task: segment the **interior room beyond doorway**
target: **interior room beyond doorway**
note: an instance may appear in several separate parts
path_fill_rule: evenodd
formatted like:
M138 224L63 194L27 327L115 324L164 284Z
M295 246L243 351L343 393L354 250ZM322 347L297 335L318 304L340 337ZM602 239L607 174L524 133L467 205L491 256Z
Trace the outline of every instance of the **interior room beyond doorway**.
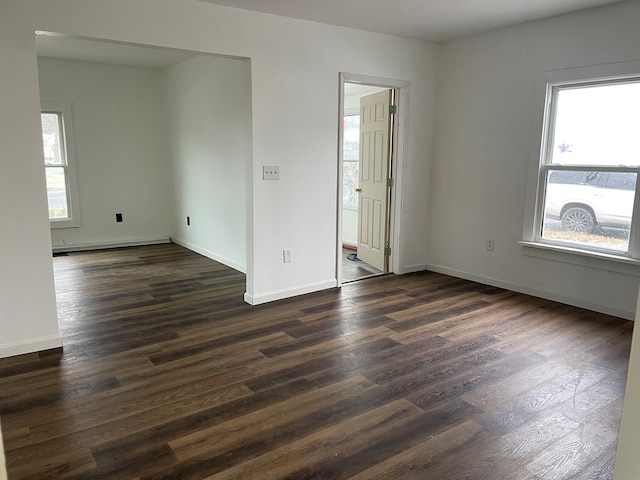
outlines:
M362 235L363 208L360 196L362 189L362 163L363 159L360 147L362 130L361 99L381 92L390 91L390 88L352 83L344 83L344 90L343 127L342 203L342 282L348 282L384 273L385 269L382 265L370 265L358 256L358 249L363 240ZM388 225L388 216L384 214L387 218L384 222L383 229ZM388 136L387 144L391 141Z

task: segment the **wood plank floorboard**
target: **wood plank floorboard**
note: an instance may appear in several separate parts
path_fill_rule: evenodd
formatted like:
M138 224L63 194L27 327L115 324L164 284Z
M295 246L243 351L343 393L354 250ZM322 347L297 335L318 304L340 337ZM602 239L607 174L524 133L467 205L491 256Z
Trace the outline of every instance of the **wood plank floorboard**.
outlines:
M58 313L64 348L0 360L0 414L9 480L312 479L608 480L612 478L631 341L632 322L431 272L378 276L332 289L254 307L244 304L245 275L176 245L169 244L71 254L54 258Z

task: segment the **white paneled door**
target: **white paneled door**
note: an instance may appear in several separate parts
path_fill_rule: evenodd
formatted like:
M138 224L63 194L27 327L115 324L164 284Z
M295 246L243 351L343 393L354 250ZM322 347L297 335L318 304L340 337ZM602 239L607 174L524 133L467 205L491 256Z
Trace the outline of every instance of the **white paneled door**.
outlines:
M359 169L359 199L358 244L357 256L362 261L385 272L385 255L387 220L387 213L390 143L390 119L391 89L377 93L363 97L360 101L360 146Z

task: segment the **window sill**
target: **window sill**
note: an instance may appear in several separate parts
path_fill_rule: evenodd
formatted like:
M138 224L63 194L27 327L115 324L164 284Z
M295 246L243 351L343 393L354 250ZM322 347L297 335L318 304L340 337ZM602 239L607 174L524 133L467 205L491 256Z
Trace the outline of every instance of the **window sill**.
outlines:
M58 229L73 228L77 228L81 225L80 224L77 220L61 220L57 221L50 221L50 229Z
M640 276L640 260L609 254L597 252L590 252L574 248L528 241L520 241L519 244L524 247L523 254L540 258L610 271L635 276Z

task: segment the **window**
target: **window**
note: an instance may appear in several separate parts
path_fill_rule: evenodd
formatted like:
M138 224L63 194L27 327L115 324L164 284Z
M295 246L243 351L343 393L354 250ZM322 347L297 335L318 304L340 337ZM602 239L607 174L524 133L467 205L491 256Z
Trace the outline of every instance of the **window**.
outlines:
M640 77L625 76L618 77L584 78L571 81L547 82L541 148L538 162L535 213L529 216L532 226L528 236L525 224L525 240L548 247L596 255L601 254L613 258L640 258L640 251L635 245L635 231L639 223L637 199L638 174L640 170Z
M359 143L360 115L345 115L343 124L344 132L343 155L343 205L358 209L358 196L356 190L359 184Z
M79 225L75 179L75 171L73 167L73 158L69 150L70 140L70 113L68 107L63 105L44 107L41 114L42 135L49 215L52 228L72 227Z

